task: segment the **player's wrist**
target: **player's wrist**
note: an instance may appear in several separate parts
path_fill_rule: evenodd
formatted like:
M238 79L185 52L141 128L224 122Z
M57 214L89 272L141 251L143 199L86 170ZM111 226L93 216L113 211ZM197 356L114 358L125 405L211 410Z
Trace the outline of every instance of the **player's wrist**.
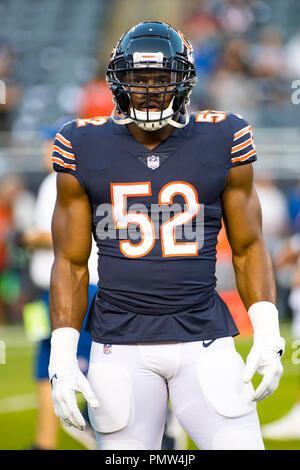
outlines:
M77 350L80 333L75 328L69 327L61 327L53 330L51 338L51 349L49 367L54 365L59 366L65 363L69 363L77 360Z
M280 333L279 322L279 314L276 305L271 302L265 301L260 301L251 305L248 311L248 314L252 324L255 338L272 338L277 339L281 337Z

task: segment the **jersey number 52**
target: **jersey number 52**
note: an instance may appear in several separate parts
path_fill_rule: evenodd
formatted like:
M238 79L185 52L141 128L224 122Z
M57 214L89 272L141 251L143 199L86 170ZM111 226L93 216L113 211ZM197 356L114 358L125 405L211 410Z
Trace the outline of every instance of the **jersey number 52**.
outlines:
M123 240L119 242L121 252L127 257L137 258L147 255L153 248L155 241L155 232L152 220L147 214L134 211L126 211L126 206L127 198L141 196L151 196L151 182L139 182L135 183L111 183L112 215L116 229L123 229L127 228L129 224L135 224L140 227L141 237L140 243L133 243L129 240ZM176 227L186 224L192 220L198 213L200 209L197 192L191 184L181 181L174 181L165 185L159 192L158 201L158 205L169 205L173 204L173 199L175 195L181 195L185 201L185 210L175 215L165 222L160 227L160 235L163 257L184 256L198 256L198 242L177 242L175 235Z

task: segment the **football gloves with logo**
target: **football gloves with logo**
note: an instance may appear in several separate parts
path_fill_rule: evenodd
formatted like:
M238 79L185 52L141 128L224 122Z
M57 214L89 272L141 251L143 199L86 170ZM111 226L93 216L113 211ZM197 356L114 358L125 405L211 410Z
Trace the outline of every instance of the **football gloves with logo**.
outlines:
M100 405L88 381L79 368L76 356L79 333L75 328L58 328L52 332L50 361L49 366L49 374L55 413L57 417L67 425L76 427L80 430L84 429L86 424L78 406L75 393L77 392L82 393L89 404L92 408L96 408Z
M253 345L247 358L243 379L245 383L249 383L256 371L264 377L254 392L252 400L257 402L266 398L274 392L278 386L280 378L283 372L283 368L281 362L281 357L284 352L285 345L285 341L280 335L279 331L278 312L274 304L267 302L257 302L251 306L248 312L253 325L254 335Z

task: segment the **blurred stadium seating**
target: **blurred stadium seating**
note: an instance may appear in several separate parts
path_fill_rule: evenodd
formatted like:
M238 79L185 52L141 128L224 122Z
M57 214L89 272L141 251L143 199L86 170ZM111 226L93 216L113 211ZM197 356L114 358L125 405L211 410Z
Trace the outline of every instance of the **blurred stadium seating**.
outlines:
M2 38L8 41L16 56L16 76L23 88L23 96L15 122L15 129L20 131L34 129L42 123L50 123L65 113L71 114L75 111L74 94L79 86L96 75L98 64L98 49L104 33L103 27L107 19L106 15L110 4L104 0L89 0L88 5L80 0L66 1L54 0L50 1L44 0L38 2L34 0L12 0L8 2L4 0L0 2L0 10L1 18L6 19L2 22L1 33Z

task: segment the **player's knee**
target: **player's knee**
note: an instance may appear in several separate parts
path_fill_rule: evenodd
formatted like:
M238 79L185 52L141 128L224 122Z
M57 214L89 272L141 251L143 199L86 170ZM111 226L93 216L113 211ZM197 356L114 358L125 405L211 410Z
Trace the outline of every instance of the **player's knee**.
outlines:
M102 434L101 439L101 450L147 450L147 449L141 442L134 440L109 440L105 439Z
M253 392L253 388L251 383L247 384L243 383L243 375L245 364L241 357L236 351L233 345L228 347L212 350L209 355L209 359L198 364L198 377L200 385L206 399L215 412L224 417L229 418L233 418L245 415L252 412L256 407L255 403L250 400Z
M123 366L116 364L95 364L91 363L88 376L91 386L99 401L100 405L97 409L89 408L89 415L92 427L96 431L103 433L110 433L118 431L127 426L129 422L132 405L132 386L129 372ZM101 440L101 446L103 449L103 440Z
M212 450L264 450L264 446L260 431L258 426L252 423L248 423L240 426L231 427L222 429L217 432L214 437Z

